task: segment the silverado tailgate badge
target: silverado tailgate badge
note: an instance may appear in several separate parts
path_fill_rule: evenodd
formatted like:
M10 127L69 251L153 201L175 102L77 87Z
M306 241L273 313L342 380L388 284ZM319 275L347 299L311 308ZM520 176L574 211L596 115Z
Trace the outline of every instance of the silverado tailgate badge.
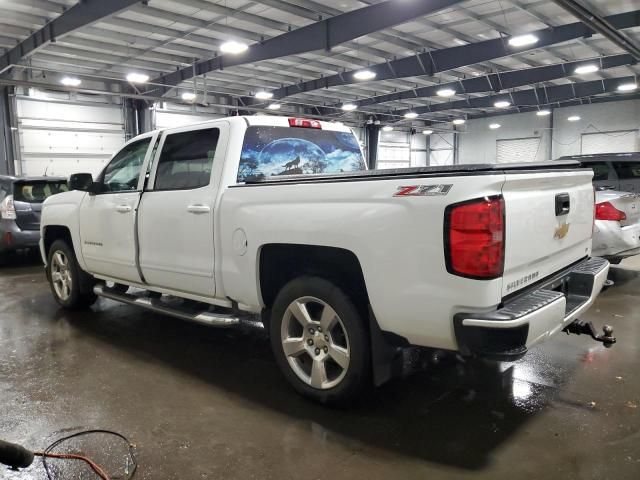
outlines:
M562 239L567 236L570 226L568 223L564 223L555 230L554 238L557 239Z
M415 196L432 196L447 195L452 188L452 184L441 184L437 185L421 185L403 186L399 186L397 192L393 195L394 197Z

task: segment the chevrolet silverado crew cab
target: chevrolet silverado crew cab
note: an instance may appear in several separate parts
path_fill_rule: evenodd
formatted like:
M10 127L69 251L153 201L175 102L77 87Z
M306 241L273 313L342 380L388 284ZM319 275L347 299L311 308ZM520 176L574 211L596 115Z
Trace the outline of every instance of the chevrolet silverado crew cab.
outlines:
M327 404L350 401L369 383L381 384L396 373L404 346L430 347L497 359L518 359L533 345L575 324L604 286L609 266L606 260L590 257L594 212L593 171L576 169L572 162L517 165L464 165L368 171L358 142L351 130L340 124L295 118L253 116L224 118L201 124L150 132L131 139L94 180L89 173L70 176L70 191L47 198L42 214L40 247L55 300L67 309L90 305L100 296L205 324L228 327L258 314L269 333L276 360L286 379L301 393Z

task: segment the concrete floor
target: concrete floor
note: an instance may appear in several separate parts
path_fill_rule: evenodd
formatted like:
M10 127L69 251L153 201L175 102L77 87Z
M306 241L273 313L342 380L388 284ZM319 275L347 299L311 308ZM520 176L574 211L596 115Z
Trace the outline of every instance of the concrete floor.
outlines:
M399 479L640 479L640 302L639 261L612 270L616 286L604 293L586 317L598 324L612 323L619 343L609 350L585 337L559 335L517 363L483 365L448 362L374 390L359 408L349 411L330 410L303 400L289 388L277 370L263 332L255 327L223 331L186 323L102 300L91 311L71 314L59 310L51 297L37 258L0 268L0 437L40 450L57 438L83 428L108 428L124 433L136 444L140 479L334 479L338 478ZM122 453L114 442L92 438L79 445L105 466L121 465ZM41 464L18 473L0 468L0 479L45 479ZM94 478L81 467L56 464L59 479Z

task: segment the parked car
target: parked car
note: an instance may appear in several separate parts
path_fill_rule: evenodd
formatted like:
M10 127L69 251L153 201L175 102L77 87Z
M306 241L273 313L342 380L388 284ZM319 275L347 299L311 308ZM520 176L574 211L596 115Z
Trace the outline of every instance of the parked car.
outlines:
M400 348L413 345L503 360L520 358L531 346L572 325L590 307L607 279L608 261L590 256L594 208L591 170L573 168L574 162L550 162L542 164L463 165L368 171L356 137L346 126L313 120L267 116L223 118L201 124L148 132L128 142L95 181L89 173L70 176L70 192L48 198L43 209L40 246L54 298L65 308L77 308L95 302L96 295L209 325L232 326L244 315L259 315L270 335L274 357L285 376L297 391L320 402L341 403L356 397L371 379L379 386L401 368Z
M594 176L593 180L594 186L620 191L640 193L640 152L633 152L629 153L617 153L585 155L565 156L559 160L574 160L580 162L580 167L591 168L594 172Z
M597 190L596 195L596 211L593 241L593 254L608 259L610 263L619 264L624 258L640 254L640 195L627 192L622 192L610 190Z
M11 252L22 249L37 248L40 240L40 215L42 204L47 197L67 190L67 184L66 179L53 177L17 177L0 175L0 260Z

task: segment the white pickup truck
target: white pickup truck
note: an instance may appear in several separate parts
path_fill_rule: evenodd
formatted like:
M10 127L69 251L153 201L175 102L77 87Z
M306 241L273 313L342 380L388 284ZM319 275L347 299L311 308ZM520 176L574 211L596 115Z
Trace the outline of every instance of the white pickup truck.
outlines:
M415 346L448 350L502 360L522 357L532 345L562 330L589 334L608 345L614 341L609 332L597 337L576 319L589 308L605 283L609 266L606 260L590 257L594 212L592 171L577 169L565 162L510 165L465 165L388 170L367 170L359 144L350 129L340 124L295 118L252 116L224 118L201 124L146 133L129 141L94 181L90 174L72 174L68 191L46 200L41 219L41 250L54 297L65 308L88 306L100 296L213 326L232 326L248 315L258 314L269 332L275 357L286 378L298 391L321 402L336 403L352 400L369 383L381 384L396 373L402 347Z

